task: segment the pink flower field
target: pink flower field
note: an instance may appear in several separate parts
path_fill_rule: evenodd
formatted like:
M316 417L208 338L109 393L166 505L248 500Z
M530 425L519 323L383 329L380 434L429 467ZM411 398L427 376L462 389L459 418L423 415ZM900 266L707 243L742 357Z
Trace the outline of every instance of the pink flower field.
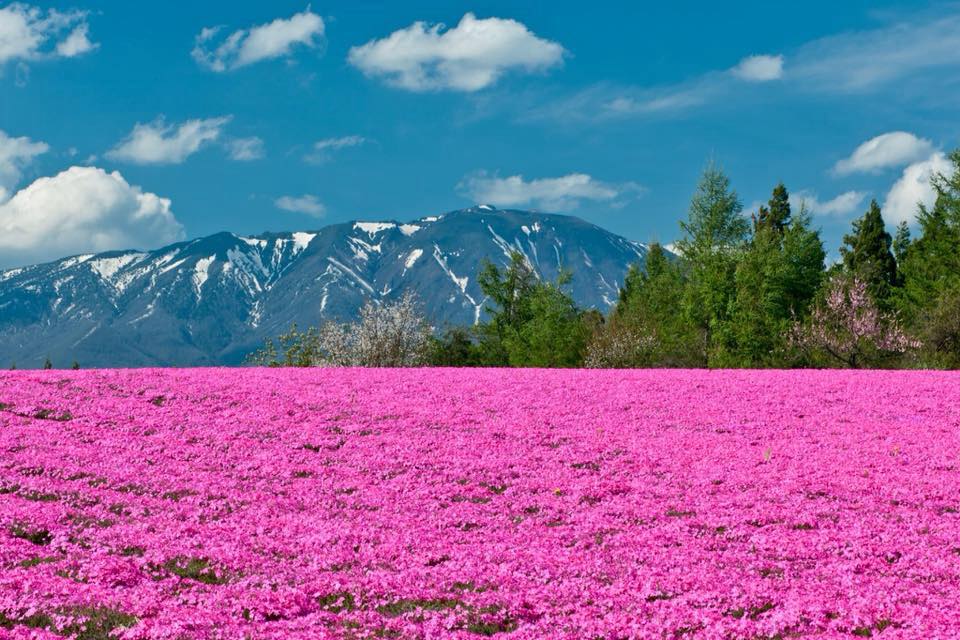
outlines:
M960 638L960 377L952 373L892 372L200 369L0 373L0 637L21 638L535 638L614 639Z

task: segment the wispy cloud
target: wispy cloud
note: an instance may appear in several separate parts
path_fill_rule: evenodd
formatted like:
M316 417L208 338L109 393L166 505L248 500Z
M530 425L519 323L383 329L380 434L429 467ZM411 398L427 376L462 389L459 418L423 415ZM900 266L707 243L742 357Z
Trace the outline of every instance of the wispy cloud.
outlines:
M344 149L361 146L373 142L369 139L359 135L347 135L349 136L332 137L319 140L312 145L311 150L304 158L308 163L320 164L329 161L334 153Z
M224 72L240 68L264 60L289 57L296 47L315 48L323 42L325 27L323 19L308 9L287 19L279 18L269 23L235 31L216 43L222 30L220 26L203 28L196 38L192 56L198 64L215 72Z
M746 85L776 85L779 95L792 97L802 93L843 95L880 91L896 82L927 83L932 95L942 88L942 78L932 77L929 73L960 68L960 13L943 16L916 15L869 30L843 33L811 41L793 50L775 54L748 55L731 67L714 69L682 81L653 86L617 85L601 82L569 96L553 96L525 109L522 120L601 121L615 118L676 116L714 104L744 99L761 88L749 89ZM918 88L914 95L924 95Z
M232 160L245 162L257 160L264 157L264 143L262 139L255 136L244 138L236 138L226 141L226 146L229 156Z
M600 181L587 174L574 173L558 177L526 180L521 174L502 178L495 174L478 172L465 178L458 186L458 191L475 202L507 207L533 205L552 210L569 210L577 208L583 200L607 202L617 207L616 200L622 196L643 193L643 188L635 183L613 184Z
M960 14L934 17L920 17L904 20L875 29L844 33L816 40L801 47L792 58L789 76L808 89L827 93L846 92L864 92L916 74L935 69L960 65Z

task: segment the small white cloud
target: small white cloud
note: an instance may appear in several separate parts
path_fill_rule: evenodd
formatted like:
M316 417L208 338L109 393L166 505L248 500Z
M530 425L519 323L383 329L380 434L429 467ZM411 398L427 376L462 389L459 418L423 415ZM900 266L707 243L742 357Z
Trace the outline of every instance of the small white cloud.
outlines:
M781 55L755 55L744 58L740 61L738 65L731 70L734 75L744 80L752 82L765 82L779 79L783 77L784 57Z
M578 207L582 200L589 200L613 203L619 197L626 194L642 192L642 187L633 183L617 185L601 182L586 174L576 173L554 178L543 178L526 181L521 174L504 178L480 172L466 178L458 186L459 191L476 202L488 203L503 207L535 205L554 210L569 210Z
M73 57L93 50L97 45L91 42L88 37L89 29L86 19L89 13L82 11L61 12L54 10L45 12L38 8L25 4L16 2L0 9L0 66L12 60L29 61L60 57Z
M171 201L128 184L119 172L108 173L99 168L74 166L52 177L39 178L0 206L0 255L7 266L51 260L67 255L133 247L149 248L183 239L184 230L171 211Z
M179 164L206 144L218 139L224 126L231 120L230 116L214 118L189 120L179 125L167 125L162 118L148 124L137 123L129 136L107 153L107 158L139 164Z
M438 90L475 91L491 86L508 70L519 69L528 72L544 71L562 63L565 51L561 44L537 37L523 24L514 20L498 18L478 19L471 13L466 13L456 27L446 30L443 24L429 25L424 22L417 22L386 37L350 49L348 61L368 76L382 78L392 86L414 91Z
M939 174L951 176L954 168L949 159L941 152L935 152L928 159L908 165L904 170L901 177L897 180L888 193L882 208L884 219L892 226L904 221L911 223L915 220L919 203L931 208L936 199L936 194L930 179Z
M25 137L13 138L0 129L0 202L4 202L20 179L24 168L30 164L36 156L44 154L49 150L49 146L43 142L37 142Z
M334 137L319 140L313 144L312 152L303 158L307 161L314 163L323 163L330 159L332 153L342 149L360 146L370 142L367 138L357 135L348 135L350 136Z
M211 49L222 27L203 28L196 38L192 56L197 63L215 72L223 72L240 68L260 61L290 56L296 47L314 48L323 42L325 27L323 19L308 9L287 19L279 18L269 23L235 31L222 40L215 49Z
M275 206L281 210L309 215L315 217L323 217L326 211L326 208L315 195L307 194L299 197L287 196L283 196L274 201Z
M820 216L845 217L856 211L867 196L867 193L858 191L849 191L841 194L829 200L820 201L816 193L804 190L791 194L790 201L792 207L796 209L804 208L813 215Z
M260 159L264 157L264 143L261 138L254 136L246 138L236 138L228 141L226 145L230 158L236 161L252 161Z
M68 58L75 57L91 51L97 48L99 44L94 43L89 40L89 26L85 23L74 28L67 38L56 46L56 53L63 57Z
M834 168L835 175L846 175L859 172L874 172L884 169L902 166L927 158L933 150L933 144L928 140L920 138L908 132L894 131L877 136L863 143L848 157L837 162Z

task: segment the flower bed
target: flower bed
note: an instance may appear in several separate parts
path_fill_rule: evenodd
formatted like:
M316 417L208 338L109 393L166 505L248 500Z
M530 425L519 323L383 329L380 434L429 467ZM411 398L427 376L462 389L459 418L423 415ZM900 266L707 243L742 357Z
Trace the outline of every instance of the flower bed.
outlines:
M960 630L960 377L952 373L892 372L199 369L0 373L0 637L159 638L781 638L948 638Z

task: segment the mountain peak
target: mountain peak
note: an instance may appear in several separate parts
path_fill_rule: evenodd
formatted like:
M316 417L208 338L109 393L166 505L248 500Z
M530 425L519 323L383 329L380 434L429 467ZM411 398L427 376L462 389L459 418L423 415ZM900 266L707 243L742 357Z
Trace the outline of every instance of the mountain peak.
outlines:
M365 300L391 300L409 290L416 293L428 318L437 328L480 321L487 303L476 277L484 260L507 265L513 252L520 252L541 278L554 280L564 269L573 273L570 291L580 306L605 310L614 303L629 265L643 261L647 248L572 216L497 209L488 204L405 222L390 220L353 222L331 225L317 230L241 235L223 232L150 251L118 251L82 256L3 272L0 277L0 355L23 366L39 366L47 355L57 362L78 360L83 366L203 365L235 364L266 339L287 330L293 321L301 326L354 318Z

